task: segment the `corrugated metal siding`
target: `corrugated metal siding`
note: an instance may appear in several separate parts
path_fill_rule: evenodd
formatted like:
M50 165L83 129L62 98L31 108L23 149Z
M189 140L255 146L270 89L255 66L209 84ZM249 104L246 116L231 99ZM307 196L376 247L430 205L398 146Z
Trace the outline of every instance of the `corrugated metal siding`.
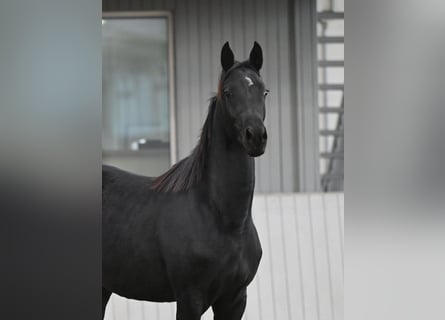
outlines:
M329 194L282 194L256 195L253 205L253 215L263 249L263 257L256 277L248 289L248 301L244 320L294 320L298 319L309 320L343 320L343 298L344 194ZM163 320L170 320L175 318L176 307L174 303L160 304L130 300L113 295L106 311L106 320L140 320L144 319ZM208 310L202 319L207 320L213 319L212 311Z
M269 1L265 0L175 0L151 0L107 1L103 0L103 11L136 11L167 10L173 12L174 21L177 126L177 142L179 159L187 156L197 141L201 127L206 116L209 98L216 92L218 78L220 70L220 51L224 41L229 41L237 59L246 59L255 39L262 45L264 53L264 66L262 73L264 80L271 92L268 98L266 124L268 129L269 141L266 153L257 160L257 192L290 192L296 190L297 175L295 161L296 147L296 104L291 100L295 85L292 74L291 47L295 41L290 36L290 28L294 28L288 0Z

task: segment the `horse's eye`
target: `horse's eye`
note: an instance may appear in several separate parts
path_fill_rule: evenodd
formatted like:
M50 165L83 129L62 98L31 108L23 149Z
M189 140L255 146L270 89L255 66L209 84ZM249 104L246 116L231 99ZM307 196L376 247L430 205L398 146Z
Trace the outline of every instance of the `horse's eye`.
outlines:
M265 90L264 93L264 97L266 97L268 95L269 91L270 90Z
M228 98L232 96L232 94L229 90L225 90L223 93L226 98Z

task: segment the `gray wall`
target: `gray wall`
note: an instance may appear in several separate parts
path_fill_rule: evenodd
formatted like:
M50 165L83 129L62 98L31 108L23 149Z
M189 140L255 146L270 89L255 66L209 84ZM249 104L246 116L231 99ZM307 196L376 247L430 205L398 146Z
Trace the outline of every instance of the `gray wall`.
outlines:
M173 12L175 57L177 133L178 158L186 157L197 141L201 126L205 118L209 99L216 91L220 68L219 55L223 42L229 41L237 59L244 60L248 55L255 39L262 45L264 53L264 65L262 74L266 84L270 91L267 102L267 110L266 125L268 129L269 141L266 153L257 160L257 192L285 192L297 190L297 161L296 116L295 91L295 67L293 49L293 11L288 0L267 1L263 0L199 0L117 1L109 1L103 0L103 11L136 11L167 10Z

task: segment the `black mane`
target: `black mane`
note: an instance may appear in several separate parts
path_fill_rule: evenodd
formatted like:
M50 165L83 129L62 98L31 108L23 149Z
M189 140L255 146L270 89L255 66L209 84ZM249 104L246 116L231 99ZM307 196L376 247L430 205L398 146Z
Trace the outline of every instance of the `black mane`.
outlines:
M193 150L191 154L177 163L171 168L160 176L154 179L151 188L156 191L161 192L174 192L185 191L196 185L202 179L208 154L208 150L210 145L212 130L212 125L214 112L216 105L217 97L213 97L210 102L208 114L203 126L198 144Z

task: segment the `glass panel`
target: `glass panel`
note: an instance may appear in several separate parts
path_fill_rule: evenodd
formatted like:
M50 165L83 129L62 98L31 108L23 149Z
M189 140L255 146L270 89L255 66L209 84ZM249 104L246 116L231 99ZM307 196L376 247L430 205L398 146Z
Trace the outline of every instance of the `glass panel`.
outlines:
M103 107L102 141L103 153L103 161L130 171L148 175L157 175L168 169L170 164L169 117L169 95L168 24L168 17L149 17L147 18L114 18L104 19L102 23L103 75L102 83Z
M318 44L318 59L321 60L336 60L343 61L344 59L344 44L342 43L328 43L326 44Z
M324 22L325 24L325 36L338 36L340 37L344 36L344 20L328 20Z
M344 68L342 67L319 67L318 70L318 75L319 83L336 84L344 84Z
M339 114L333 113L328 113L326 114L319 114L319 129L322 130L336 130L337 128L337 126Z
M342 100L343 96L343 92L341 91L319 91L318 96L318 100L320 104L321 107L335 107L339 108L341 105Z
M319 12L323 11L327 11L344 12L344 0L317 0L317 11Z

